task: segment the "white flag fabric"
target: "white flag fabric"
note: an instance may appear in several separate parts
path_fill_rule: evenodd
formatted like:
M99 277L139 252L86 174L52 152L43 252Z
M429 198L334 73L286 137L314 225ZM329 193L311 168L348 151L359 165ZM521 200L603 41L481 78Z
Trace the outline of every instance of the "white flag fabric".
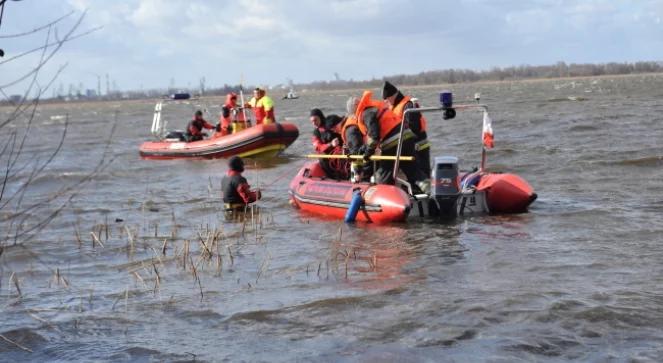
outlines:
M486 148L494 148L494 143L493 138L494 140L492 125L492 121L488 114L488 112L484 111L483 118L483 128L482 137L483 143Z

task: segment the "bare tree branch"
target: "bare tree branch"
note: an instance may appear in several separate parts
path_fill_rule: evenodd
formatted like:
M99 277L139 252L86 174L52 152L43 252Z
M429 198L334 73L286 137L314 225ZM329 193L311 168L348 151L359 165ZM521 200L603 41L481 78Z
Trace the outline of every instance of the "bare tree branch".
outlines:
M33 70L13 81L3 85L0 85L0 88L4 88L12 86L17 84L21 82L32 75L39 72L44 65L51 59L72 36L74 32L80 25L86 13L84 12L79 18L69 31L68 31L63 39L58 41L47 57L36 66Z
M71 10L71 12L62 16L51 22L39 27L32 30L21 33L18 33L6 35L0 35L0 39L7 38L15 38L33 34L50 27L58 23L64 19L70 16L75 12Z

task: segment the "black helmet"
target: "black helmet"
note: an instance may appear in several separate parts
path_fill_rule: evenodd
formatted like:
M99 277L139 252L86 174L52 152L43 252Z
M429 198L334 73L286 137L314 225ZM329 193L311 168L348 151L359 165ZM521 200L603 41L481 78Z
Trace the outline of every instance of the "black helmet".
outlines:
M200 110L198 110L195 112L195 116L199 116L201 117L203 116L203 112Z
M228 165L231 170L238 172L243 172L244 170L244 163L240 156L232 156L228 161Z

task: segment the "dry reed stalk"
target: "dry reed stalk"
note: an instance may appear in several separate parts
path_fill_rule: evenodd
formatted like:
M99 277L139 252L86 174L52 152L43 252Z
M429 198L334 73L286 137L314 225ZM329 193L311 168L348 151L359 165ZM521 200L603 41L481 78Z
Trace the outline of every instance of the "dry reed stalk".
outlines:
M204 297L201 282L194 264L192 259L191 258L192 273L193 271L194 279L194 285L196 281L197 281L200 291L201 299L200 301L202 302Z
M13 341L1 334L0 333L0 338L1 338L7 342L14 345L19 348L23 350L28 352L32 353L34 352L30 349L18 343Z
M127 240L129 247L128 251L130 255L133 254L134 248L135 250L134 239L129 228L125 225L124 227L127 234Z
M59 268L56 268L55 274L54 277L55 283L59 286L61 282L67 289L69 286L69 285L67 281L60 273Z
M157 238L158 236L158 222L155 222L154 229L154 237Z
M152 250L160 265L164 265L163 261L161 260L160 256L157 252L155 248L150 246L150 247Z
M95 242L99 244L102 248L105 248L104 244L101 241L95 232L90 232L93 241L92 245L94 249L95 245Z
M82 247L83 242L81 238L79 228L77 223L74 227L75 227L75 236L77 240L80 249L81 245Z
M153 261L152 266L154 271L156 275L154 290L153 289L155 296L160 287L161 279L157 268Z
M164 239L164 241L162 245L162 249L161 249L163 257L164 256L166 256L167 244L167 239Z
M106 215L105 218L105 225L104 223L105 229L105 240L108 241L109 237L109 230L108 219L108 215Z
M204 256L210 258L214 255L203 238L203 236L198 231L199 240L203 248L202 252L201 253L201 257ZM208 234L208 243L209 241L209 232Z
M183 269L186 270L186 261L189 256L189 240L185 240L183 250L182 257Z
M256 281L255 282L257 286L258 282L258 281L261 275L263 274L267 267L271 259L271 254L268 253L268 254L265 260L264 259L257 273Z
M321 266L321 262L320 261L318 266L317 273L318 278L320 275Z
M232 252L230 248L230 246L228 246L227 249L229 253L230 263L231 261L231 266L234 265L234 258Z
M28 312L28 315L34 319L43 323L50 328L56 331L61 332L61 330L55 326L50 322L47 320L42 318L31 312Z
M20 298L22 297L22 293L19 284L18 279L14 271L12 273L9 280L10 284L13 282ZM11 293L11 290L9 290L9 293Z
M217 274L220 274L222 270L222 259L220 254L217 254L216 259L216 270Z
M172 222L171 231L171 238L174 239L176 238L177 232L177 228L176 223L174 210L172 210L171 213L171 224Z
M125 315L128 311L128 303L129 291L128 286L126 286L125 293Z
M137 271L134 271L133 274L136 278L138 282L139 280L143 285L146 289L147 287L147 286L144 280L141 276Z

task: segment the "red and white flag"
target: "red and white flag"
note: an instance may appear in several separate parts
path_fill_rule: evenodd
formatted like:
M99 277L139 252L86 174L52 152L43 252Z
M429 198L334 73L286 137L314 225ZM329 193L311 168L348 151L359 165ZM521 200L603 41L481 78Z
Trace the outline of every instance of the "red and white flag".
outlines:
M484 112L483 117L483 128L482 137L483 143L486 148L493 148L494 146L493 136L492 121L488 114L488 112Z

